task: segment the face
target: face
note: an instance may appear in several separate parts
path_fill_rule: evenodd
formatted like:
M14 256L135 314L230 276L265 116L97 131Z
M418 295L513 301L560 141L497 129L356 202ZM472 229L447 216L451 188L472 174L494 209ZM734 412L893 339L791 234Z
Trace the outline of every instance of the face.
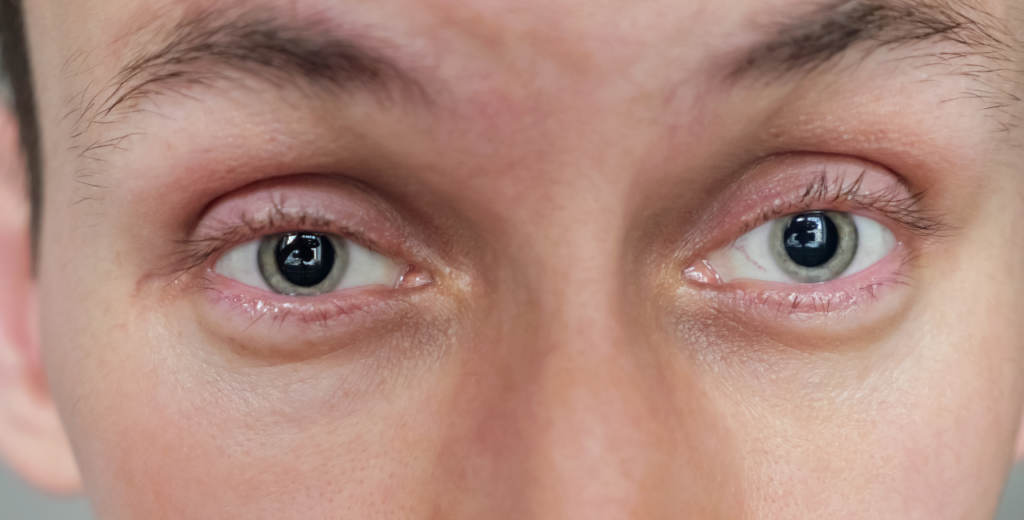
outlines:
M177 0L37 0L26 5L43 139L45 196L38 277L42 363L87 489L101 518L836 518L961 519L991 515L1012 459L1022 395L1019 312L1024 312L1017 91L1014 9L1001 3L815 5L802 1L431 0L200 2Z

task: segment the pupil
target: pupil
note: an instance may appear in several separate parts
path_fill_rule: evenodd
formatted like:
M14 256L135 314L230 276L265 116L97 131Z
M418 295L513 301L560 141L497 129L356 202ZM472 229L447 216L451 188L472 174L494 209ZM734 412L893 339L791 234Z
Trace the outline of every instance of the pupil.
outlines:
M306 233L285 234L280 240L276 248L276 260L278 268L284 277L290 282L301 287L313 287L323 282L329 275L334 267L336 254L333 244L326 236Z
M833 258L839 245L839 234L833 220L823 213L816 212L803 214L794 218L784 232L785 249L790 258L797 264L808 268L821 266Z

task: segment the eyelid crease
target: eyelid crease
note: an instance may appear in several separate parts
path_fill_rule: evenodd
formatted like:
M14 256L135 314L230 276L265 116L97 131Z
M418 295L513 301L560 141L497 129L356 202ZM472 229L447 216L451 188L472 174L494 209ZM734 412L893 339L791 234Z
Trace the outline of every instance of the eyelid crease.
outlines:
M923 210L920 205L925 193L921 191L906 193L904 184L895 183L880 191L869 193L861 193L866 170L847 183L848 176L842 175L830 178L824 171L792 200L776 200L772 206L762 209L756 217L745 221L738 237L769 221L785 216L818 209L830 209L838 211L848 211L865 210L879 213L919 239L928 240L943 238L955 230L941 215Z

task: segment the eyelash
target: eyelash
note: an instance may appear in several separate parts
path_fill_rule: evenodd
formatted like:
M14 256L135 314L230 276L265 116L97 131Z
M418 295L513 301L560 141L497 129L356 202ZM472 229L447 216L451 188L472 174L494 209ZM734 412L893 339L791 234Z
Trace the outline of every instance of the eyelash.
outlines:
M880 214L917 238L924 240L940 238L950 232L952 228L946 224L941 215L929 213L920 207L924 195L923 191L903 193L903 186L895 183L881 191L868 194L860 193L864 178L863 172L851 182L846 182L847 177L841 176L830 180L827 174L823 173L789 202L778 200L770 207L764 209L754 218L746 220L737 236L742 235L769 221L785 216L823 208L848 211L862 211Z
M791 195L781 197L749 218L743 219L737 233L731 236L737 238L772 220L809 211L822 210L865 213L868 217L875 215L883 224L887 221L904 232L904 237L911 237L910 241L900 240L908 245L898 253L902 256L891 272L874 274L865 279L851 280L843 278L830 282L828 286L812 285L789 287L774 286L724 285L717 288L713 285L700 284L702 294L717 304L736 310L737 306L752 312L764 312L767 319L777 319L779 313L821 315L827 318L836 312L850 308L860 308L863 301L879 300L878 292L891 286L908 285L913 279L907 269L925 253L923 247L932 241L945 236L953 230L942 216L923 209L924 192L909 192L905 186L895 179L884 188L871 193L862 193L867 170L855 175L819 174L800 191L790 191Z
M296 215L288 215L281 206L275 205L268 217L254 217L250 215L243 215L239 224L229 225L227 230L209 237L188 239L181 242L184 252L181 273L190 272L209 264L211 259L237 245L278 232L298 230L318 231L337 235L376 252L381 249L363 233L346 227L339 227L335 221L325 216L305 213Z

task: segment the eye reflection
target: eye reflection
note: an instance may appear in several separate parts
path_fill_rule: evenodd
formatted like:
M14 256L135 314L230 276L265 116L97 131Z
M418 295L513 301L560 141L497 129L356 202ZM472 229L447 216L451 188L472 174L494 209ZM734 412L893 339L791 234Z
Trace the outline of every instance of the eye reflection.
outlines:
M278 237L268 237L262 241L260 253L260 265L263 276L271 286L280 289L275 282L283 282L306 289L327 285L320 288L326 291L334 288L341 279L336 274L343 272L347 261L347 251L343 248L338 249L327 236L308 233L301 234L288 234ZM278 281L278 275L284 279Z
M345 241L338 241L326 235L307 232L301 232L266 237L261 242L258 254L261 274L270 287L281 294L298 295L321 294L335 290L339 284L348 264L348 254Z
M829 281L842 275L851 264L858 249L859 236L857 226L849 214L835 212L810 212L775 220L769 233L772 255L776 265L794 280L803 283L817 283Z
M375 285L397 287L410 267L343 238L328 234L304 231L298 231L267 236L235 247L224 254L213 268L216 273L249 286L288 296L316 296L340 290Z
M707 259L686 270L686 277L699 283L725 283L742 279L801 284L823 283L854 274L870 267L887 256L895 249L897 242L892 232L882 224L870 218L841 212L813 211L780 218L764 224L745 234L728 246L711 254Z
M825 263L835 255L840 239L836 226L829 217L822 213L812 213L796 216L783 231L785 253L796 263L805 267L817 267Z

